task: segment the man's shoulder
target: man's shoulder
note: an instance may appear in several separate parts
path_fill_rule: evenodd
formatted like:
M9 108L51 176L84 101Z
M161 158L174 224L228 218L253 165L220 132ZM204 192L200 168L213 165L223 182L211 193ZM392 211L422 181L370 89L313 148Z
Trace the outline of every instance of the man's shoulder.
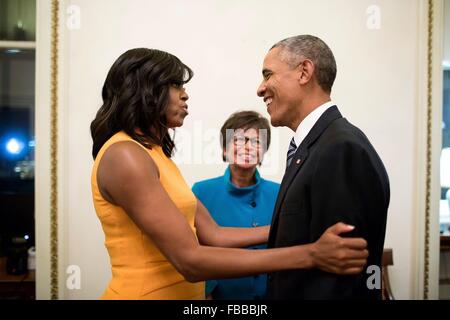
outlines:
M387 177L387 174L383 162L375 148L361 129L352 124L344 118L340 118L333 122L322 135L317 143L315 155L320 159L340 158L350 161L358 161L359 164L363 164L367 168L372 167Z
M344 145L365 149L368 147L373 150L373 148L367 136L362 130L351 123L345 118L339 118L332 123L324 132L320 138L321 146L323 147L327 146L327 147L339 145Z

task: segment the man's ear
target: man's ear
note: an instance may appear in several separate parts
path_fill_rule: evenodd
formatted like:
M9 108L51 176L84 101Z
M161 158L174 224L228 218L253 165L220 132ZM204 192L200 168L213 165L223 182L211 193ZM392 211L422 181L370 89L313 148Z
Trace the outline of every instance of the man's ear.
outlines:
M305 59L298 67L299 73L299 83L302 85L306 84L311 80L314 73L315 67L314 63L310 60L309 59Z

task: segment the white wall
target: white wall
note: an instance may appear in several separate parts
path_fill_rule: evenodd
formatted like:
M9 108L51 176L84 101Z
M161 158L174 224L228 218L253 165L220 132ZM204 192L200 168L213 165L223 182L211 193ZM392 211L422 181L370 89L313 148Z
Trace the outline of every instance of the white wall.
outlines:
M444 23L444 60L447 61L447 65L448 64L447 68L450 68L450 0L444 0L444 18L445 16Z
M166 1L122 0L76 0L67 2L80 7L82 28L68 31L65 73L67 84L67 104L63 106L67 125L63 130L66 137L64 166L66 175L63 179L65 193L64 220L66 233L64 265L80 265L82 273L81 290L63 290L61 297L71 299L95 299L101 294L110 276L107 254L103 244L103 233L94 211L90 193L91 147L89 125L101 103L101 88L107 72L114 61L125 50L135 47L150 47L170 51L195 70L195 76L188 86L190 114L180 135L179 150L186 150L176 158L188 183L222 174L224 167L217 153L216 164L206 164L208 156L195 153L201 149L206 153L219 144L213 136L231 112L245 108L257 110L267 116L263 102L256 95L256 89L261 79L261 68L263 57L274 42L292 35L309 33L319 36L329 44L335 55L338 66L338 74L332 97L345 117L365 131L384 161L391 180L391 201L385 245L394 249L394 265L391 270L392 286L396 297L406 299L414 297L413 261L417 252L413 242L417 176L416 147L417 135L418 29L417 31L419 0L338 0L246 1L170 0ZM274 129L273 144L262 172L266 178L280 181L283 173L284 157L291 134L287 129ZM377 30L368 29L366 9L374 3L381 11L381 28ZM186 152L194 149L191 158Z

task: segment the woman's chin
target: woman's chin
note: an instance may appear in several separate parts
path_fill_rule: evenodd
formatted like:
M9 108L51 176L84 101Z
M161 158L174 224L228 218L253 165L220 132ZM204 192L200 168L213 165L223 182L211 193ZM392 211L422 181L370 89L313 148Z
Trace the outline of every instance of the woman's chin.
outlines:
M246 170L253 169L257 167L257 163L249 162L237 162L236 161L235 166L241 169Z
M176 129L175 128L183 126L184 120L185 119L178 119L180 120L174 121L168 124L168 127L172 129Z

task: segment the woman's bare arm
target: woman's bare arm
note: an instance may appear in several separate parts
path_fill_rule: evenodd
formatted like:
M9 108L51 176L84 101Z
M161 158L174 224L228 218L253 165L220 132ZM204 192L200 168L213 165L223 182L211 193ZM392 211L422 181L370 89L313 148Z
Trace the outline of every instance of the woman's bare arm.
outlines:
M250 228L228 227L221 227L216 223L205 206L198 199L195 223L198 238L201 244L218 247L241 248L266 243L268 239L270 226L265 226Z
M160 183L157 168L150 156L139 146L132 142L118 142L109 147L100 162L97 173L97 180L101 193L113 203L123 208L140 229L147 234L179 272L189 281L193 282L210 279L240 277L255 274L272 272L281 270L319 267L337 273L348 274L361 272L367 258L366 241L359 239L341 238L334 234L338 231L328 231L315 243L307 245L263 250L234 249L205 246L199 244L196 237L185 218L172 201ZM343 225L340 229L348 228Z

